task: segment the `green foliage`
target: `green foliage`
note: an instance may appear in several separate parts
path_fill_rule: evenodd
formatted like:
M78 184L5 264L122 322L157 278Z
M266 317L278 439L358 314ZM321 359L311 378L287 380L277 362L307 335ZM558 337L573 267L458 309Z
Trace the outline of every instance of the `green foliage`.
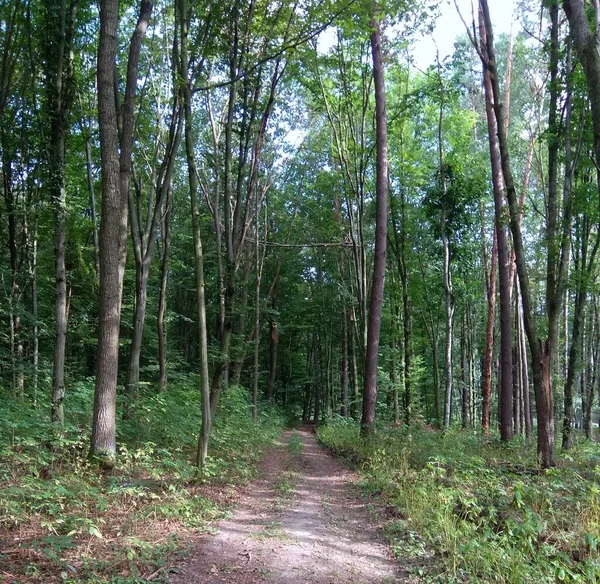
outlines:
M275 406L262 403L258 422L252 422L250 392L240 387L232 387L223 394L211 447L210 470L198 484L192 462L199 428L200 413L197 379L182 376L165 394L142 394L138 408L131 419L120 425L117 466L109 475L102 476L87 458L89 446L89 422L94 386L92 379L79 381L67 395L67 425L59 432L48 423L47 411L33 408L7 394L0 394L0 537L9 541L17 533L21 534L10 556L0 552L0 563L10 562L16 572L36 581L47 581L51 574L66 572L65 580L137 582L166 565L177 549L185 548L186 540L192 532L209 530L214 522L223 516L229 504L228 486L251 477L255 471L255 463L281 430L285 418ZM218 498L213 487L220 484Z
M445 582L501 582L512 583L597 582L600 578L600 559L597 542L600 535L600 491L597 486L600 467L597 463L597 449L586 445L562 460L559 468L543 473L539 472L533 445L517 440L507 446L494 439L487 440L476 434L454 430L441 434L425 426L385 430L369 440L359 439L359 428L355 423L337 422L321 427L318 432L319 440L333 451L356 464L362 470L362 485L366 493L379 498L393 519L386 525L386 533L396 553L408 562L409 569L436 581L436 574L444 574Z

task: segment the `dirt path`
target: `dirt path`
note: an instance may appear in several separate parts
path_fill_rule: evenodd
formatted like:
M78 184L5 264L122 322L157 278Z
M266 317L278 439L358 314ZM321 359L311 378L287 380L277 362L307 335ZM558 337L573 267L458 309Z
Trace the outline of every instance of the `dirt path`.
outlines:
M405 582L398 565L390 557L386 547L381 542L364 505L348 488L355 475L320 447L309 427L285 432L277 446L268 454L261 468L260 478L245 489L236 512L231 518L220 522L218 534L202 539L181 572L170 579L173 584L219 583L249 584L262 582L284 584L382 583Z

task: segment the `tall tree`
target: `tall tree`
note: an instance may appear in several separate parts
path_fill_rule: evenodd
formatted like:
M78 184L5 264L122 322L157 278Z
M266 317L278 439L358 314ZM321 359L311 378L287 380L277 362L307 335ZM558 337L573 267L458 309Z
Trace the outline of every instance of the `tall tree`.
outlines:
M64 425L65 356L67 329L67 276L65 264L66 240L66 221L67 217L65 167L66 142L70 111L73 100L73 40L76 10L79 0L61 0L57 2L49 0L45 4L45 23L47 34L45 44L47 53L46 62L48 106L50 122L48 161L49 189L54 212L55 228L55 276L56 294L55 317L55 335L53 369L53 388L51 408L52 422Z
M495 234L498 258L499 289L500 301L500 400L500 433L503 441L508 441L512 436L512 403L513 381L511 291L509 257L506 228L504 222L505 211L504 196L504 181L502 171L499 145L497 135L497 126L499 122L506 128L504 119L497 122L494 113L492 84L489 69L484 65L484 89L486 101L486 111L494 200ZM481 10L480 12L480 27L481 49L484 56L484 60L488 61L486 31Z
M362 417L361 422L361 435L368 435L374 432L377 386L377 371L386 266L388 185L387 115L383 63L382 40L380 28L380 10L378 4L375 4L373 18L371 22L371 40L375 94L376 162L376 216L374 261L365 362Z
M103 465L110 468L115 465L116 451L116 392L119 356L119 331L123 282L127 247L127 206L129 194L134 131L134 102L138 84L138 67L143 38L147 29L153 6L152 0L140 0L137 21L130 43L126 69L125 97L120 113L116 110L118 86L115 82L115 72L118 43L119 15L119 0L100 0L100 29L97 68L98 102L98 115L100 135L102 182L102 214L99 238L100 254L100 279L97 371L94 404L94 412L90 455L99 459ZM118 118L121 122L119 131Z
M524 324L530 348L538 425L538 452L543 467L555 466L555 435L552 384L552 357L555 340L550 333L557 330L557 325L549 319L558 317L565 277L564 246L556 278L556 293L551 312L548 306L548 327L549 335L544 344L537 334L530 283L520 222L520 210L511 165L506 130L503 120L503 104L501 100L500 88L495 53L492 24L487 0L480 0L486 29L486 56L481 55L484 66L489 69L492 86L499 147L510 215L510 223L518 275L522 298Z

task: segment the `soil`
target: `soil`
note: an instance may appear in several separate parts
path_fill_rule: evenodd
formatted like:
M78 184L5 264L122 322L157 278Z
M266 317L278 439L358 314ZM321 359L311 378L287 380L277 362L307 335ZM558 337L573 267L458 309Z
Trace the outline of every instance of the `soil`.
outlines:
M363 501L352 488L357 475L317 445L312 427L303 427L298 430L285 432L278 443L267 455L260 468L259 479L244 488L234 515L220 523L216 534L202 537L186 562L170 580L172 584L228 583L242 584L267 583L289 584L378 583L409 582L407 577L379 537L376 522Z

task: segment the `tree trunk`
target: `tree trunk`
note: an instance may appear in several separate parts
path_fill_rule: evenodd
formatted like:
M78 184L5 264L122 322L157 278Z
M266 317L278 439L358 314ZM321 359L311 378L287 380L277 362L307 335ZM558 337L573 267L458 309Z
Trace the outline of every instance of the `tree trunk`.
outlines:
M501 124L506 131L505 119L497 120L494 113L494 106L492 84L490 71L484 65L484 88L486 103L486 110L494 199L495 232L497 243L500 304L500 394L499 398L500 422L500 432L502 441L508 441L512 438L513 400L512 326L511 307L511 289L508 244L504 217L505 213L504 194L504 180L497 134L497 126ZM482 47L486 46L486 29L480 12L480 34Z
M165 201L171 186L176 157L179 147L182 131L182 116L178 96L179 91L174 82L173 93L173 102L167 143L156 181L151 187L155 190L149 198L145 222L140 202L142 198L141 188L137 183L135 189L138 198L137 205L134 199L133 189L130 190L128 198L129 213L131 221L131 230L136 270L136 293L133 320L133 333L130 347L128 368L125 387L128 401L128 410L137 403L140 372L140 362L148 294L148 282L152 260Z
M77 1L71 2L68 8L66 0L62 0L56 4L49 3L46 9L46 22L47 30L53 30L57 33L48 37L46 66L48 83L48 96L50 115L50 137L49 160L50 192L54 212L55 232L55 278L56 292L55 315L55 335L53 369L53 388L51 408L51 418L54 423L64 426L65 358L67 327L67 277L65 264L66 226L67 209L66 204L65 152L69 112L73 97L72 76L72 49L74 20Z
M363 409L361 421L361 434L365 436L374 433L377 387L377 370L386 263L388 175L386 102L380 29L378 18L378 7L376 6L371 26L372 30L371 39L375 93L376 156L376 207L374 263L368 327L363 398Z
M484 63L489 68L491 77L498 136L502 166L510 212L510 222L518 274L521 289L524 321L531 352L533 380L538 416L538 451L543 467L555 466L554 420L550 365L550 348L548 343L542 344L537 336L523 241L519 219L520 215L515 186L511 170L507 138L503 125L502 104L499 98L499 82L495 62L492 27L487 0L479 0L484 14L484 20L487 36L487 58L484 58Z
M167 191L164 216L162 222L162 240L163 244L161 260L161 278L159 299L157 315L158 349L159 373L159 382L158 389L160 393L166 389L168 380L167 373L167 329L165 325L165 320L167 305L168 275L169 258L171 239L172 188Z
M200 471L204 469L206 462L209 441L212 428L208 363L208 342L205 299L204 262L200 225L200 216L197 173L195 158L192 113L192 93L189 67L188 46L188 40L190 16L187 0L177 0L176 7L176 12L179 19L180 36L179 75L182 82L182 95L184 119L184 137L188 174L194 246L196 297L197 301L200 369L200 385L202 420L201 430L199 436L196 463Z
M486 436L489 432L491 417L492 373L493 367L494 337L496 296L496 285L497 245L496 228L494 228L491 262L488 281L487 290L488 309L486 331L483 367L482 400L482 428Z
M349 414L349 397L348 393L349 385L349 370L348 347L348 337L347 314L345 302L342 299L342 313L341 317L342 323L342 353L340 379L341 393L341 406L340 415L347 418Z
M127 200L129 192L134 125L134 100L138 82L138 66L142 41L147 28L152 10L152 1L141 0L136 27L131 39L127 64L127 76L125 98L122 110L122 128L119 141L116 106L117 100L114 78L118 40L119 0L102 0L100 4L100 30L97 72L98 100L98 113L100 136L102 179L102 218L99 237L100 249L100 278L97 371L90 456L98 457L104 466L113 468L116 456L116 391L119 356L119 331L123 280L127 247Z

